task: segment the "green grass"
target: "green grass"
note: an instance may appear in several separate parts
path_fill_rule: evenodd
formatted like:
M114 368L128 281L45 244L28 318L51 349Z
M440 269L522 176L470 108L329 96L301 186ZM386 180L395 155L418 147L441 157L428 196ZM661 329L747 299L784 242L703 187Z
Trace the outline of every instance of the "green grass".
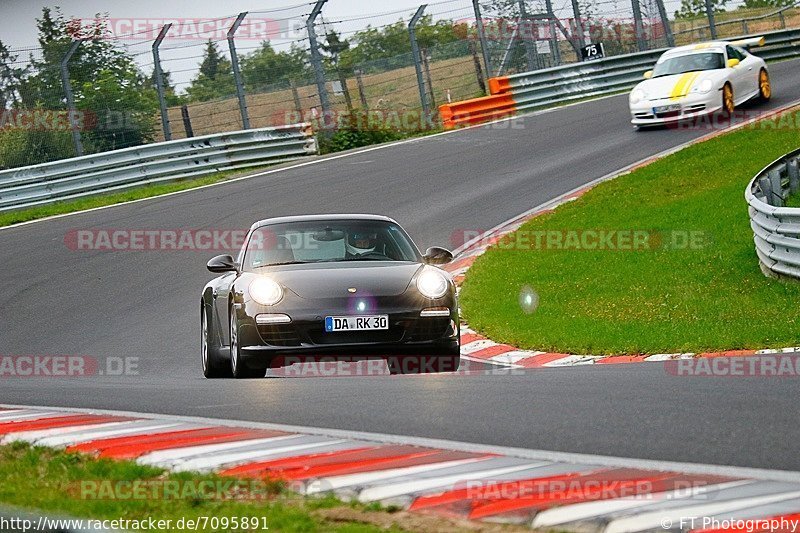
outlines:
M562 352L602 354L684 352L794 346L800 343L800 284L766 278L758 268L743 190L752 177L769 163L800 145L800 137L795 129L747 128L698 144L617 179L599 185L580 198L523 225L520 235L536 236L535 231L594 230L623 230L648 231L650 249L634 251L543 249L489 249L468 272L461 294L463 313L470 326L498 341L526 348ZM687 250L658 246L658 234L665 238L694 231L706 241ZM520 296L530 289L538 296L538 307L531 309Z
M48 517L65 516L98 520L135 519L178 520L182 518L191 519L207 516L216 517L262 517L272 531L316 531L352 533L379 531L404 531L391 521L393 516L377 507L343 503L332 497L318 498L303 498L285 490L279 483L270 483L258 488L259 500L241 491L239 500L195 498L100 499L84 497L82 484L99 480L124 481L142 480L216 482L226 480L217 476L183 473L169 474L159 469L143 466L127 461L98 460L87 455L61 452L50 449L15 443L0 447L0 503L48 513ZM361 520L326 520L327 515L335 516L337 511L346 516L363 516L385 524L389 519L387 527L380 527ZM214 531L209 528L200 531ZM118 492L124 496L128 492Z

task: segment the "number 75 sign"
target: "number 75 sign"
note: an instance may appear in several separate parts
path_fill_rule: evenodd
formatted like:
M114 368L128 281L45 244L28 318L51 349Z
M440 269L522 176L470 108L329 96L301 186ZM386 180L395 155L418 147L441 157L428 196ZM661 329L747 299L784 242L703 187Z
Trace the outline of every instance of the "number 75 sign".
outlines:
M605 54L604 47L602 43L594 43L583 47L581 50L582 61L589 61L604 58Z

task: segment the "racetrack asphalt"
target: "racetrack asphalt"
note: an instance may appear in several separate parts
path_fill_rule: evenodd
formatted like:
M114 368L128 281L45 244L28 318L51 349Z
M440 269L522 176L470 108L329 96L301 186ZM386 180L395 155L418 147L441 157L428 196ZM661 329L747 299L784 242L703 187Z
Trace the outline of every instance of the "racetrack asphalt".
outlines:
M111 252L70 250L64 236L74 229L246 229L256 219L301 213L362 212L386 214L398 220L423 248L434 244L455 247L450 235L460 230L485 230L557 196L635 162L709 132L671 129L637 132L629 125L625 94L485 127L436 136L181 194L0 230L3 307L0 329L0 355L61 354L140 358L138 376L79 378L0 378L0 403L95 408L247 420L449 439L483 444L689 462L800 470L797 380L791 379L674 377L660 364L579 367L465 375L401 376L205 381L200 371L198 303L201 288L212 276L204 267L212 252L184 251ZM749 111L768 110L800 98L800 60L771 65L775 98L768 104L748 104Z

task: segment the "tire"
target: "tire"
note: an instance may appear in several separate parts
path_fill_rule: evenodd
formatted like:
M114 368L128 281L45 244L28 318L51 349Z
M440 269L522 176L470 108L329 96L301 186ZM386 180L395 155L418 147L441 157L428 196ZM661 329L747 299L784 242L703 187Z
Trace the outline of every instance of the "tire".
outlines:
M772 93L771 90L771 84L768 72L762 68L759 73L759 77L758 81L759 87L759 97L762 102L768 102L771 98Z
M219 348L212 343L210 339L210 334L213 325L207 316L204 304L201 304L201 357L203 373L205 378L210 379L228 378L231 377L229 364L219 356Z
M241 360L241 356L240 347L238 341L238 324L235 311L231 306L229 311L230 321L230 367L231 375L236 379L263 378L266 373L266 368L260 369L254 369L247 367L245 363Z
M726 83L723 88L722 95L722 107L721 112L723 116L728 117L732 115L735 109L733 89L730 83Z

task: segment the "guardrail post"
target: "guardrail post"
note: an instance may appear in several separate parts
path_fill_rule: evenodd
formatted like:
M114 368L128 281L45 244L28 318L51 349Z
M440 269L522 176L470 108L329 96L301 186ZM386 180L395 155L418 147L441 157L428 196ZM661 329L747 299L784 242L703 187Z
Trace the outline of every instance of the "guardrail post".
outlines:
M774 170L769 173L768 178L770 182L772 198L771 199L770 204L777 207L783 207L783 199L781 177L780 173L776 170Z
M790 193L793 194L797 193L800 186L800 178L799 161L796 159L787 163L787 172L789 179L790 189Z
M81 40L73 40L69 48L60 63L60 69L63 87L66 99L68 110L70 127L75 151L77 156L82 156L84 153L82 142L76 115L77 111L75 108L74 97L71 84L69 77L68 62L81 44Z
M171 127L166 102L164 86L163 73L160 61L159 47L173 24L169 23L163 26L152 46L152 51L154 62L154 71L156 79L156 87L159 100L162 125L165 140L170 141L172 138Z
M644 51L647 49L647 45L644 39L644 30L642 18L641 7L639 0L631 0L631 3L634 20L635 37L638 51Z
M326 85L325 75L322 63L322 58L319 51L315 26L315 22L323 7L327 0L317 0L315 5L306 22L308 36L310 47L311 61L315 76L320 102L322 108L323 116L321 122L323 129L327 127L329 119L331 118L331 107Z
M711 36L711 40L717 40L717 33L715 21L714 6L713 8L712 0L705 0L705 9L709 24L709 28Z
M423 4L417 10L409 23L408 28L411 43L412 53L417 79L421 103L426 124L430 122L430 109L427 97L422 70L420 52L415 33L415 27L419 20L423 15L427 4Z
M784 14L782 10L778 12L780 21L781 25L781 28L784 29L786 28L786 23Z
M667 12L665 7L664 0L656 0L658 10L660 19L661 19L668 47L675 47L675 42L674 35L672 30Z
M234 39L235 34L248 12L241 12L237 17L233 24L227 33L227 38L231 60L232 69L237 92L237 96L239 104L243 127L245 130L250 129L250 124L242 78L239 66L238 57L235 46Z
M485 32L485 29L482 18L479 0L472 0L473 8L476 20L476 27L481 47L484 65L484 71L488 77L492 71L491 67L489 50Z

